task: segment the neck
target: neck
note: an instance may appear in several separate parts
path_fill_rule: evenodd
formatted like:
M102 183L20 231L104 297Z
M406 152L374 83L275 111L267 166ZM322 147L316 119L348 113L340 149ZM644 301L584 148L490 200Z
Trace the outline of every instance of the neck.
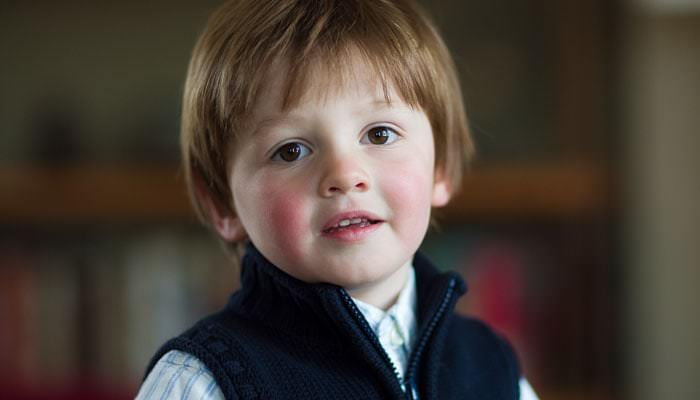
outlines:
M395 272L379 281L373 282L370 284L352 288L345 288L349 295L353 298L372 305L385 311L389 309L396 301L407 280L409 269L411 265L410 260Z

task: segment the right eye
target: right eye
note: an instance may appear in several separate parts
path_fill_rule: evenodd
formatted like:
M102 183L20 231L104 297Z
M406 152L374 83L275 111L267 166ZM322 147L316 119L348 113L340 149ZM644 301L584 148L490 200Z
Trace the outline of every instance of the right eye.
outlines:
M274 161L293 162L301 159L309 155L311 151L307 146L301 143L297 142L292 142L284 145L279 148L273 155L272 160Z

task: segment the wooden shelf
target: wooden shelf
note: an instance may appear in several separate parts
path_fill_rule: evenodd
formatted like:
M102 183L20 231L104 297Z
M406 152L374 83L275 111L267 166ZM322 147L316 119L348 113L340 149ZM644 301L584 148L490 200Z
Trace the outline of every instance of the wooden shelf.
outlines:
M139 166L119 167L97 166L62 167L33 167L0 167L0 222L14 224L37 224L132 223L161 221L192 222L195 218L188 201L182 177L175 166ZM589 163L551 163L485 167L477 167L466 174L462 190L445 209L439 211L439 215L452 221L536 218L572 218L604 212L609 209L609 187L606 169Z
M488 166L475 169L465 175L462 190L452 200L444 210L440 210L438 215L454 220L499 220L551 218L582 218L605 213L612 207L610 178L608 169L600 165L588 162L557 162L554 163Z
M109 223L195 220L184 187L184 181L174 166L132 166L126 167L80 166L76 167L40 167L0 168L0 187L4 188L0 200L0 221L7 223L29 224L76 223Z

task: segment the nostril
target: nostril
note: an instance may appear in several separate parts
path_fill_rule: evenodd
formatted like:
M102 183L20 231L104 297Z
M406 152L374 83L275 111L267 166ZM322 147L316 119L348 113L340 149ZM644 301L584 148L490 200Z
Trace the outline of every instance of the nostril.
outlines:
M322 181L320 189L324 195L335 195L347 193L354 191L364 192L368 190L370 186L366 177L354 172L353 174L335 174Z

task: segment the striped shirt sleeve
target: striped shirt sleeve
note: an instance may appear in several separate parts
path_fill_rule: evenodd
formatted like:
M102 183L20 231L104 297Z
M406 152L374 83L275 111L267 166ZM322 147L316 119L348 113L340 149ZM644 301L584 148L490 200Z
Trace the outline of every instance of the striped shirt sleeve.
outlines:
M192 355L184 352L173 350L162 356L151 371L142 385L136 397L137 400L161 400L170 399L193 400L224 400L224 397L212 374L201 361Z

